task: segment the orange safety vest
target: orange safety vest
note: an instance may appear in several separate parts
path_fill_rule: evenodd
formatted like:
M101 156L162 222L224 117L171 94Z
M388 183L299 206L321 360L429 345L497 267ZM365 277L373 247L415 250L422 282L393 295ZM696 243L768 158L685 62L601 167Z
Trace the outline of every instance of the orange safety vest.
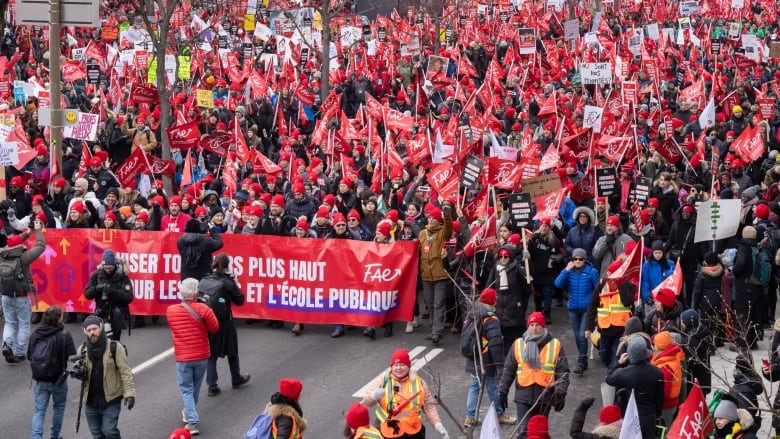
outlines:
M525 342L522 338L516 339L514 352L517 365L517 382L519 386L526 387L535 384L546 387L553 382L555 368L561 347L560 341L554 338L541 349L539 356L543 366L539 369L534 369L522 359L522 353L525 346Z
M292 429L290 434L289 439L299 439L304 438L294 418L290 417L292 421ZM272 423L271 430L272 436L271 434L271 439L276 439L278 434L276 422L275 418Z
M354 439L383 439L381 434L375 427L368 425L370 426L359 427L355 432Z
M607 291L600 294L600 305L597 309L597 321L599 329L606 329L610 327L624 327L627 321L631 316L630 308L626 307L622 304L619 292L615 291Z
M412 417L421 418L421 412L423 408L424 400L424 393L422 381L417 375L410 376L405 382L401 383L392 378L389 373L384 376L384 385L385 395L378 402L377 408L375 413L378 421L381 423L391 416L390 411L395 409L403 404L408 400L410 401L396 414L392 416L395 418L401 418ZM394 385L398 385L398 390L394 391Z

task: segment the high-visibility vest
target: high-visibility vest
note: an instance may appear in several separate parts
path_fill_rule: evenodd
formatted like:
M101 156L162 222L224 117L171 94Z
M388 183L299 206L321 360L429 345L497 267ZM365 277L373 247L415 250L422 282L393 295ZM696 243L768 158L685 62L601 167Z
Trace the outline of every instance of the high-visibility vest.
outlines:
M421 418L424 401L424 391L422 381L417 375L410 375L408 379L404 382L400 382L391 377L389 373L384 376L384 385L385 395L378 401L377 408L375 412L377 419L380 423L386 420L390 415L390 410L394 410L405 402L408 398L412 399L397 413L392 417L397 418L414 417ZM398 386L398 390L394 392L394 386Z
M619 292L616 291L612 292L607 291L600 294L600 305L597 309L597 321L599 329L606 329L610 327L624 327L627 321L631 316L631 309L622 304Z
M541 362L541 368L537 369L533 369L528 363L523 360L522 355L525 346L525 342L521 337L515 341L515 358L517 362L517 382L519 386L526 387L535 384L545 387L552 383L554 379L555 366L560 352L561 345L559 340L554 338L549 342L540 350L539 355Z
M381 434L375 427L368 425L370 426L366 426L360 427L355 431L354 439L383 439Z
M302 432L300 430L294 418L290 417L292 421L292 426L291 433L288 439L299 439L303 438ZM278 431L276 423L276 419L274 419L272 423L271 430L272 436L271 434L271 439L277 439Z

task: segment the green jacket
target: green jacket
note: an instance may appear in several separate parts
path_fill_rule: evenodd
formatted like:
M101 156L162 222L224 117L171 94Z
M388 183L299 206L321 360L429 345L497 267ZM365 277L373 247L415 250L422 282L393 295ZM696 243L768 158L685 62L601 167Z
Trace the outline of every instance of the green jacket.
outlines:
M127 359L125 349L118 343L116 353L116 365L110 349L111 340L107 340L106 347L103 357L103 388L106 401L109 402L121 396L125 398L136 396L132 371ZM88 354L84 353L90 375L93 369L91 361ZM83 396L83 401L85 404L88 399L89 387L88 381ZM79 356L86 348L86 343L82 343L78 351Z

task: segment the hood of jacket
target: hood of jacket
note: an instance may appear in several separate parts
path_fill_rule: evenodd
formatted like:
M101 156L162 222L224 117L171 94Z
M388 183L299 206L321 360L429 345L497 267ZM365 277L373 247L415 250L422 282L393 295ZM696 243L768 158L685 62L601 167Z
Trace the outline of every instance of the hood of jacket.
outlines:
M685 358L684 354L681 348L677 344L673 344L662 351L654 354L654 360L659 366L667 362L675 360L683 361Z
M708 276L713 278L717 278L723 274L723 267L721 264L717 264L713 266L702 266L700 271L703 275Z
M5 258L10 258L19 257L27 250L23 243L12 247L8 247L0 248L0 257Z
M592 433L600 438L619 439L622 425L622 420L611 424L601 425L596 426Z
M572 216L576 223L578 218L581 213L585 213L589 217L590 221L588 225L594 224L595 220L595 214L593 210L586 206L580 206L574 210Z
M38 337L44 338L55 334L63 330L59 327L46 325L40 325L35 329L34 334Z

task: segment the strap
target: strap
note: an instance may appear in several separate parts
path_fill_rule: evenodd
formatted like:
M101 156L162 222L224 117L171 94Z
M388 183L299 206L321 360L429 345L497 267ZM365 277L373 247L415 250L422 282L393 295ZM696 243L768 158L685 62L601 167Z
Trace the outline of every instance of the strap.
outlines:
M181 304L193 317L194 318L202 324L204 323L204 321L202 317L196 313L186 301L182 301Z

